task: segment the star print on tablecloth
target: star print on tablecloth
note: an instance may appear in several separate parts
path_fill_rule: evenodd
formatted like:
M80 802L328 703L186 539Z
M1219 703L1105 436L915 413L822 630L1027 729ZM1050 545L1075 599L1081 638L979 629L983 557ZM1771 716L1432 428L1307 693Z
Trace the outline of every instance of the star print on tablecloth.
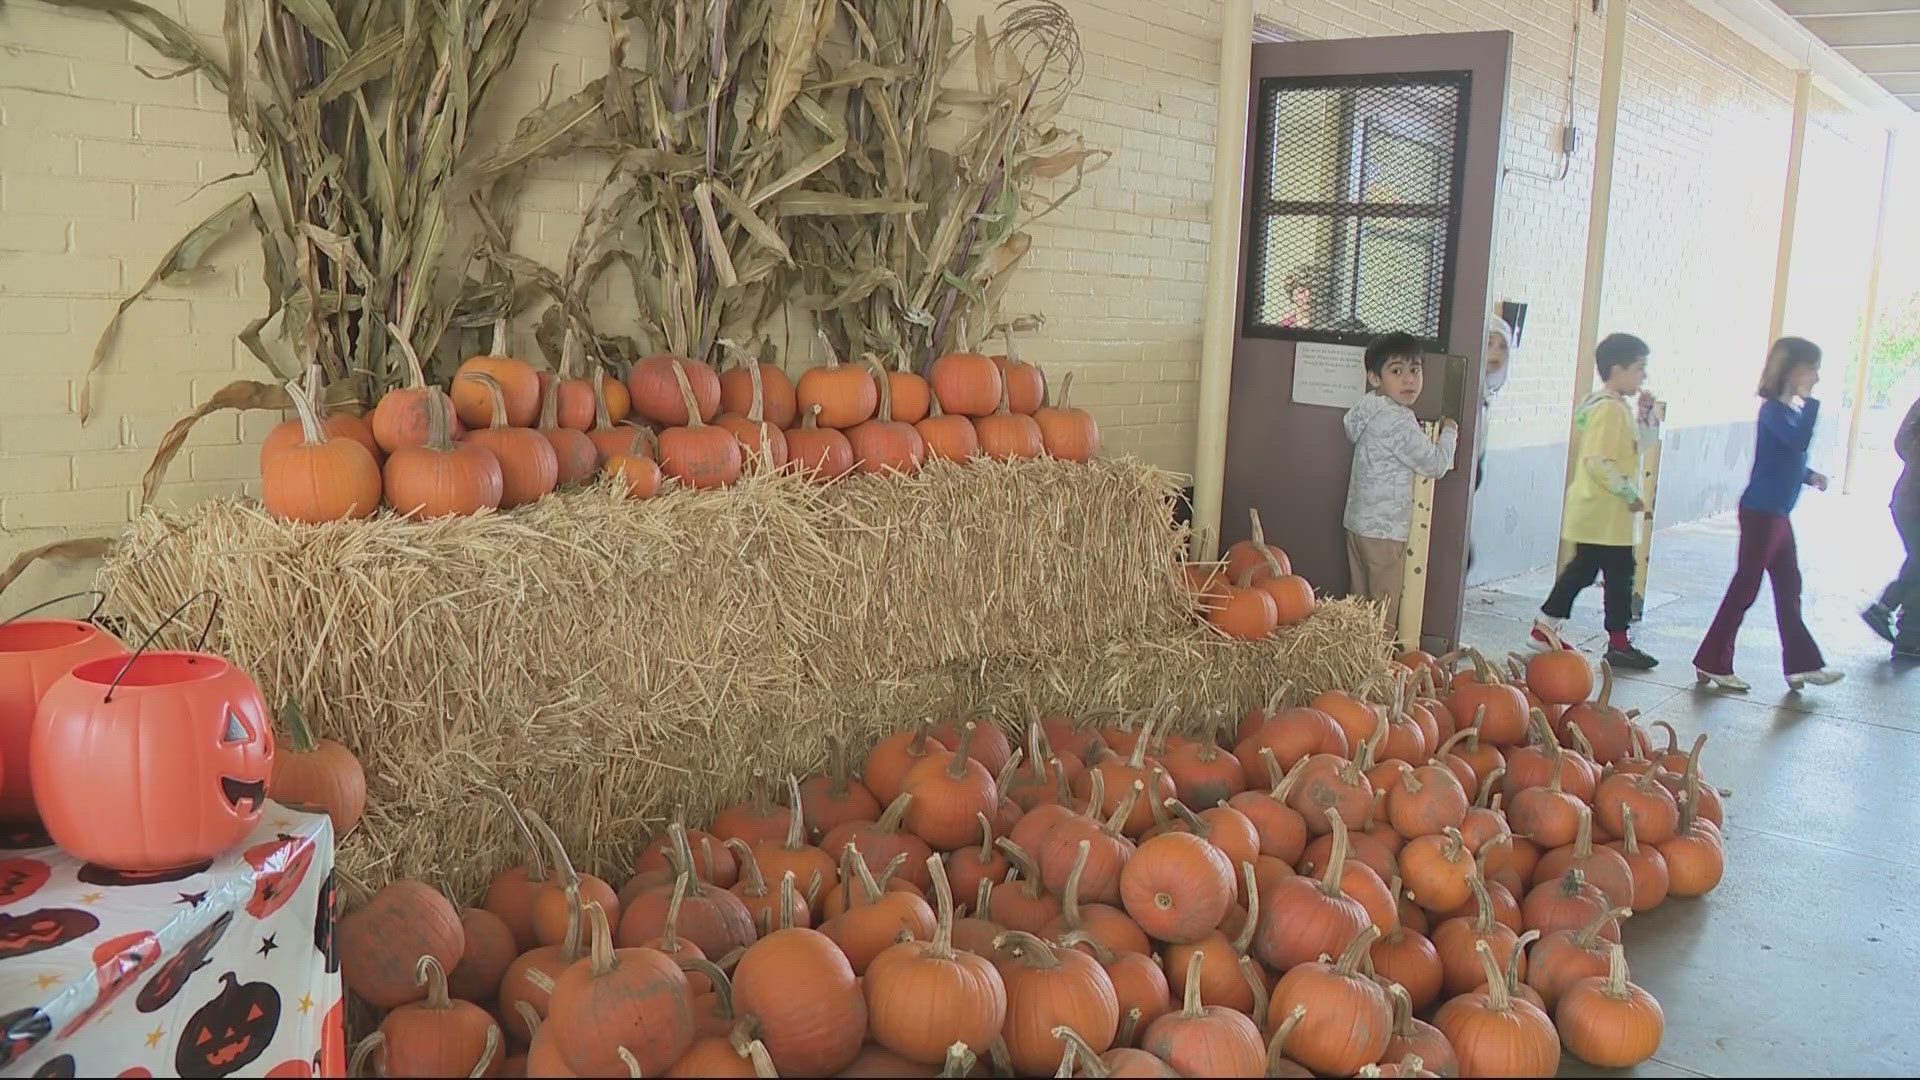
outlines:
M36 980L38 988L44 990L58 984L62 980L62 975L49 973L38 976Z
M86 905L93 905L103 898L103 894L99 892L86 893L80 897L80 902Z
M310 995L303 994L298 1006L299 1012L304 1015L311 1011L315 1004Z
M257 951L258 955L265 956L275 949L279 947L275 941L276 935L270 934L263 937L262 942Z
M178 894L179 898L175 903L197 908L205 902L208 892L202 891L191 893L183 892Z
M157 1047L167 1034L163 1028L157 1028L145 1036L146 1045L150 1048Z

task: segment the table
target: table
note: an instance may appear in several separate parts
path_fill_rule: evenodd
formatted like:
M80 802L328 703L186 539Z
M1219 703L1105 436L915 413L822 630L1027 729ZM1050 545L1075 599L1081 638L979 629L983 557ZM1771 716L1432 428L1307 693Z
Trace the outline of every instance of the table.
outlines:
M127 874L72 859L36 828L0 827L0 1076L271 1077L345 1076L343 995L333 931L335 915L333 828L327 816L269 803L256 829L238 848L207 863L172 871Z

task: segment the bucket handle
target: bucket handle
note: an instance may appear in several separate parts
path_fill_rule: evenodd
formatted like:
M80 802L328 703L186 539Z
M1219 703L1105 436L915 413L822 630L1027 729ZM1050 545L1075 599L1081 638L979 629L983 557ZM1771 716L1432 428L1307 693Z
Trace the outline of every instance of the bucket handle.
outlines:
M0 627L18 620L34 612L68 600L84 596L96 597L94 605L86 617L86 621L91 621L97 617L106 600L106 592L96 589L89 589L66 594L29 607L9 617L0 620Z
M192 595L167 615L150 631L124 663L116 674L103 698L103 704L110 702L121 681L141 655L150 647L162 629L178 618L185 609L202 598L211 598L211 604L206 622L194 647L195 652L203 651L220 606L220 596L210 588ZM196 662L190 658L189 663Z

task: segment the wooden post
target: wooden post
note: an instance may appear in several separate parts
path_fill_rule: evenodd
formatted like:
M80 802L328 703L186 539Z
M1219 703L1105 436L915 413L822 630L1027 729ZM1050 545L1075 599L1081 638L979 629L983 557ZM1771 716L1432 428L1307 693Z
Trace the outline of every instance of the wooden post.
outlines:
M1853 409L1850 417L1841 490L1850 495L1853 490L1861 430L1870 386L1870 368L1878 316L1878 297L1885 238L1887 212L1892 178L1896 160L1897 132L1891 128L1887 133L1887 142L1870 265L1862 335L1853 391Z
M1396 633L1401 649L1421 648L1430 553L1431 532L1436 480L1416 472L1413 484L1413 497ZM1438 441L1441 427L1438 423L1425 423L1421 426L1431 440Z
M1651 446L1642 449L1641 462L1641 489L1644 508L1640 532L1636 540L1636 569L1631 615L1632 621L1638 622L1644 615L1645 601L1650 564L1650 554L1654 530L1655 510L1667 405L1662 401L1656 407L1655 413L1658 426Z

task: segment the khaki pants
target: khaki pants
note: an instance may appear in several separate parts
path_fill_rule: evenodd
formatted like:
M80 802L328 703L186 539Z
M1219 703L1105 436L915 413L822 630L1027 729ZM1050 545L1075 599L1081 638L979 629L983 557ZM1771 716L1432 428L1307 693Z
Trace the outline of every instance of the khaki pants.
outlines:
M1353 595L1386 602L1386 626L1390 634L1397 632L1407 548L1407 542L1367 537L1347 531L1347 548L1352 582L1351 591Z

